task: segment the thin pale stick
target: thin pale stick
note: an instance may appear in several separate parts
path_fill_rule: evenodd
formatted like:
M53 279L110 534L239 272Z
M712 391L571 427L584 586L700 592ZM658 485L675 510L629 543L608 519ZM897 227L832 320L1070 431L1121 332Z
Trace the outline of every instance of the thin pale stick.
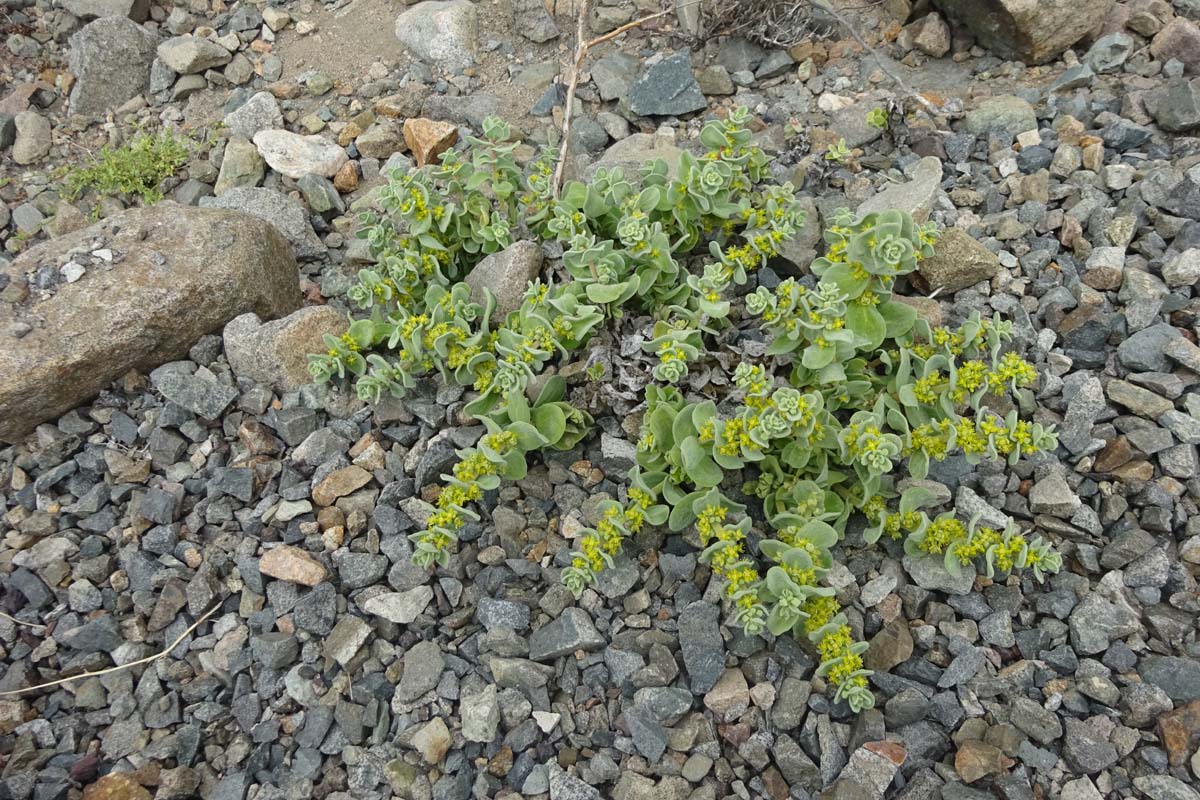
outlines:
M112 673L155 661L167 655L221 606L219 601L202 615L178 637L170 646L155 654L129 663L108 668L102 670L92 671L25 688L0 692L0 697L16 695L61 685L73 681Z
M590 0L581 0L577 24L576 50L566 97L560 152L552 180L552 195L556 200L561 189L565 164L568 151L570 126L572 119L573 104L578 82L579 72L587 51L587 42L584 38L584 33L587 15L590 9Z
M578 18L577 33L577 45L566 96L560 153L553 177L552 190L553 197L557 198L561 190L569 145L569 136L572 119L574 100L578 84L578 77L587 54L592 47L599 45L648 22L672 13L673 9L654 13L625 24L601 36L589 41L584 40L586 17L590 9L590 0L583 0Z
M17 625L33 628L38 628L45 629L49 626L43 624L27 622L18 619L6 613L0 612L0 617L1 617L10 621Z

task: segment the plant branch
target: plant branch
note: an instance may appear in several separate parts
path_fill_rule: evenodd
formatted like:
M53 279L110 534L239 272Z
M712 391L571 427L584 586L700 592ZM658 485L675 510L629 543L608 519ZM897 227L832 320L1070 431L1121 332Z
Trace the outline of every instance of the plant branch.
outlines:
M0 692L0 697L11 696L56 686L78 680L112 673L155 661L167 655L219 608L221 604L219 600L203 614L171 643L168 647L157 653L132 662L100 670L91 671L24 688Z
M0 612L0 618L4 618L17 625L35 628L45 629L49 626L43 624L27 622L18 619L6 613Z
M592 48L655 19L665 16L674 10L666 10L645 16L621 26L603 35L589 41L585 39L586 20L590 9L590 0L581 0L577 25L577 43L573 62L571 67L563 117L562 138L559 155L552 181L552 195L556 200L561 190L569 145L569 135L572 121L574 101L578 85L579 74L588 51Z

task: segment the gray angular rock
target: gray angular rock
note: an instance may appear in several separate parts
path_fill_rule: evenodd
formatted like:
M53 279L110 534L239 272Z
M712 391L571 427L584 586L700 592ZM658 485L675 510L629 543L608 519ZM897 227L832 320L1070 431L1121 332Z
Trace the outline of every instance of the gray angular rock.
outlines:
M1060 473L1054 472L1036 482L1029 492L1030 510L1036 513L1043 513L1062 518L1069 518L1081 506L1081 500Z
M692 72L691 53L686 49L662 59L647 69L630 88L627 97L630 110L634 113L643 116L674 115L686 114L707 108L707 103Z
M966 119L967 131L976 136L982 136L994 132L1006 132L1014 136L1019 133L1037 128L1037 119L1033 108L1027 100L1011 95L1003 95L986 99L974 109L967 112Z
M125 16L106 16L86 25L71 36L68 60L70 69L76 80L70 93L70 111L79 114L102 114L149 90L150 70L159 40L158 36Z
M1177 778L1169 775L1148 775L1135 778L1133 782L1136 789L1150 800L1200 800L1200 792Z
M540 272L543 262L543 254L539 244L531 241L518 241L498 252L488 256L481 261L467 274L465 281L471 288L471 299L481 305L484 301L484 289L489 290L496 298L496 320L503 320L508 313L519 308L528 285Z
M638 75L639 63L637 57L615 50L596 61L590 68L592 80L599 92L602 100L609 101L625 97Z
M149 0L61 0L61 6L75 16L83 20L89 20L108 17L123 17L139 23L146 21L149 17L150 5Z
M1104 652L1114 640L1121 639L1139 631L1141 626L1137 614L1124 605L1118 605L1102 597L1096 592L1089 592L1072 611L1068 620L1072 646L1079 655L1090 655Z
M514 0L513 4L514 24L514 29L527 39L536 43L543 43L557 38L560 34L553 17L547 10L543 0Z
M1171 700L1178 704L1187 703L1200 697L1200 659L1183 656L1167 656L1151 655L1140 660L1137 669L1144 681L1163 690Z
M1135 48L1134 37L1120 31L1106 34L1095 41L1083 58L1084 63L1088 64L1097 73L1103 74L1118 71L1125 63Z
M592 651L599 650L605 646L606 640L596 629L589 614L581 608L571 607L566 609L552 622L534 631L529 640L529 658L535 661L547 661L573 653L577 650Z
M1047 745L1061 737L1063 733L1063 727L1056 714L1028 697L1018 696L1013 698L1009 710L1009 720L1013 725L1039 743Z
M371 635L371 626L357 617L348 614L340 619L324 640L323 649L326 658L330 658L345 667L352 660L362 646Z
M504 628L519 632L528 628L530 623L530 609L526 605L506 600L499 600L485 597L480 599L476 609L476 619L487 629Z
M1118 759L1118 753L1114 745L1101 736L1097 727L1085 721L1068 718L1066 722L1066 732L1063 749L1063 757L1069 768L1078 773L1095 774L1115 764Z
M487 743L496 738L501 715L497 697L497 686L488 684L475 694L463 694L460 706L463 737L469 741Z
M344 212L345 206L336 188L328 178L310 173L301 177L297 183L310 209L314 212L321 215Z
M679 616L679 633L681 653L690 679L690 687L693 694L704 694L711 690L725 670L725 646L719 629L719 612L716 606L705 602L694 602L685 607Z
M291 243L297 258L317 258L326 252L325 246L312 228L303 205L297 200L278 191L266 188L238 187L227 191L219 197L205 197L200 200L200 207L205 208L231 209L260 218L275 227Z
M33 111L23 111L14 117L15 137L11 150L13 161L19 165L30 165L42 160L50 151L52 145L51 134L51 124L46 118ZM32 215L32 219L26 220L26 227L32 222L35 227L41 215L35 207L23 213ZM23 209L22 205L18 210Z
M403 670L400 682L396 690L396 695L402 702L411 703L436 687L445 666L445 659L438 644L428 641L422 641L410 648L403 658Z
M410 624L426 609L433 597L432 587L423 584L405 592L390 592L374 595L360 604L363 610L367 613L382 617L396 624Z
M600 800L601 795L598 789L579 779L569 775L559 766L556 760L551 760L549 766L549 792L550 800Z
M152 371L150 375L152 385L168 400L185 409L206 419L216 419L238 396L237 389L191 373L190 362L171 362ZM178 369L182 365L185 369Z
M219 173L214 189L215 195L220 195L232 189L242 187L254 187L261 183L265 173L264 162L255 146L248 140L236 135L228 141L223 154Z
M281 669L289 666L295 662L299 653L299 643L295 636L280 632L270 632L251 637L250 643L255 659L270 669Z
M944 293L953 293L992 278L999 268L999 258L966 232L958 228L948 228L942 231L935 244L933 255L923 260L918 266L919 274L931 291L939 289Z
M922 223L928 219L939 192L943 173L941 161L934 157L926 157L921 159L911 173L910 179L904 183L889 185L882 191L869 198L858 206L857 213L860 216L870 213L894 209L902 210L912 215L915 222Z
M131 369L147 370L174 359L185 357L200 336L220 329L229 319L249 311L270 319L295 309L300 303L297 268L289 246L275 228L253 217L224 210L191 208L163 201L153 207L127 210L99 223L29 249L8 266L0 266L14 285L47 264L60 265L69 260L67 253L88 252L101 246L124 255L108 269L89 270L78 282L58 286L47 298L35 294L26 304L0 304L0 332L20 322L33 329L20 339L7 339L0 350L0 440L10 440L84 402Z
M328 306L309 306L282 318L264 323L253 313L244 314L230 321L222 331L224 350L233 373L285 392L313 382L308 370L308 355L326 350L323 340L324 335L340 336L347 330L349 323L344 313Z
M283 116L276 99L270 92L262 91L253 95L244 103L224 116L224 122L231 134L252 140L260 131L283 128Z
M661 158L667 163L669 176L677 175L679 157L682 151L676 146L670 137L653 134L636 133L611 145L600 158L583 168L582 175L584 179L590 178L598 167L612 168L620 167L628 178L636 177L638 169L653 159Z
M637 751L651 763L656 763L666 750L668 742L666 731L663 726L648 710L638 706L625 707L623 714L624 720Z
M1183 338L1179 330L1169 324L1161 323L1140 330L1122 341L1117 348L1118 360L1129 370L1137 372L1170 372L1171 362L1164 351L1172 340Z
M903 560L904 569L917 585L923 588L958 595L967 595L974 585L974 574L970 569L964 569L956 576L947 571L941 559L937 557L917 557L906 554Z
M231 60L232 55L228 50L216 43L200 37L188 35L172 37L157 45L157 56L177 74L185 75L202 73L206 70L225 65Z
M1200 282L1200 248L1190 248L1170 259L1163 267L1162 272L1163 278L1167 286L1172 287L1192 286Z

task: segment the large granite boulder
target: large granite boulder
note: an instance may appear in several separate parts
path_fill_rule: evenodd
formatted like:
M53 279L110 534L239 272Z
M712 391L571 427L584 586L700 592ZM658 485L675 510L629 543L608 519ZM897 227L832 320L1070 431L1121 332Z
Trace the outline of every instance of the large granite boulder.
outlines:
M971 30L982 45L1001 57L1021 61L1027 64L1042 64L1051 61L1099 26L1116 0L935 0L936 5L949 17Z
M131 369L147 370L185 356L201 335L220 331L226 322L248 311L270 320L300 306L298 271L290 244L274 226L251 215L226 210L195 208L164 202L152 207L128 210L94 225L36 246L0 270L0 441L15 441L38 425L94 397L105 386Z

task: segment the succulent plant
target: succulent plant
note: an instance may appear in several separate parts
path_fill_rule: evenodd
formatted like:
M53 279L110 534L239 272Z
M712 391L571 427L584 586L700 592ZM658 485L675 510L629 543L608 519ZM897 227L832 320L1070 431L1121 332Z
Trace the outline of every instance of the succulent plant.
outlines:
M864 650L826 579L852 515L866 519L865 544L893 537L913 556L939 559L951 572L1030 569L1037 579L1062 567L1050 544L1013 527L1000 531L935 510L939 499L920 486L897 492L898 477L924 478L932 462L960 452L970 461L1019 458L1057 446L1053 429L1020 418L1017 410L994 411L1003 395L1025 396L1037 379L1036 369L1012 349L1012 324L974 315L956 328L932 326L892 292L934 250L936 230L899 211L834 215L810 276L736 293L805 223L791 185L767 185L768 158L752 144L748 113L738 109L701 130L702 155L683 154L673 172L657 159L629 178L620 168L598 168L589 182L569 181L558 198L551 192L552 156L545 154L519 170L507 126L490 119L465 152L447 151L438 165L392 175L381 197L384 215L368 218L364 233L377 263L361 273L348 298L366 315L310 359L317 380L356 378L359 395L369 401L406 394L432 372L471 391L464 409L487 429L476 446L463 449L413 539L417 564L447 566L463 526L479 517L477 504L504 479L522 479L532 452L575 447L590 431L591 416L567 402L565 378L544 371L580 350L606 321L630 311L652 319L643 349L657 358L646 393L636 460L623 499L603 502L596 526L579 532L573 551L560 562L562 581L579 596L622 551L625 540L651 525L695 532L736 622L751 634L798 636L821 658L818 672L855 711L874 704L862 658ZM556 243L565 280L531 282L518 308L500 319L491 294L474 295L462 280L485 255L525 237ZM760 358L741 358L727 390L685 395L691 366L706 357L738 321L758 320L765 339ZM765 528L721 490L736 479L762 507ZM575 371L601 381L604 366ZM841 159L850 153L841 142L828 156Z

